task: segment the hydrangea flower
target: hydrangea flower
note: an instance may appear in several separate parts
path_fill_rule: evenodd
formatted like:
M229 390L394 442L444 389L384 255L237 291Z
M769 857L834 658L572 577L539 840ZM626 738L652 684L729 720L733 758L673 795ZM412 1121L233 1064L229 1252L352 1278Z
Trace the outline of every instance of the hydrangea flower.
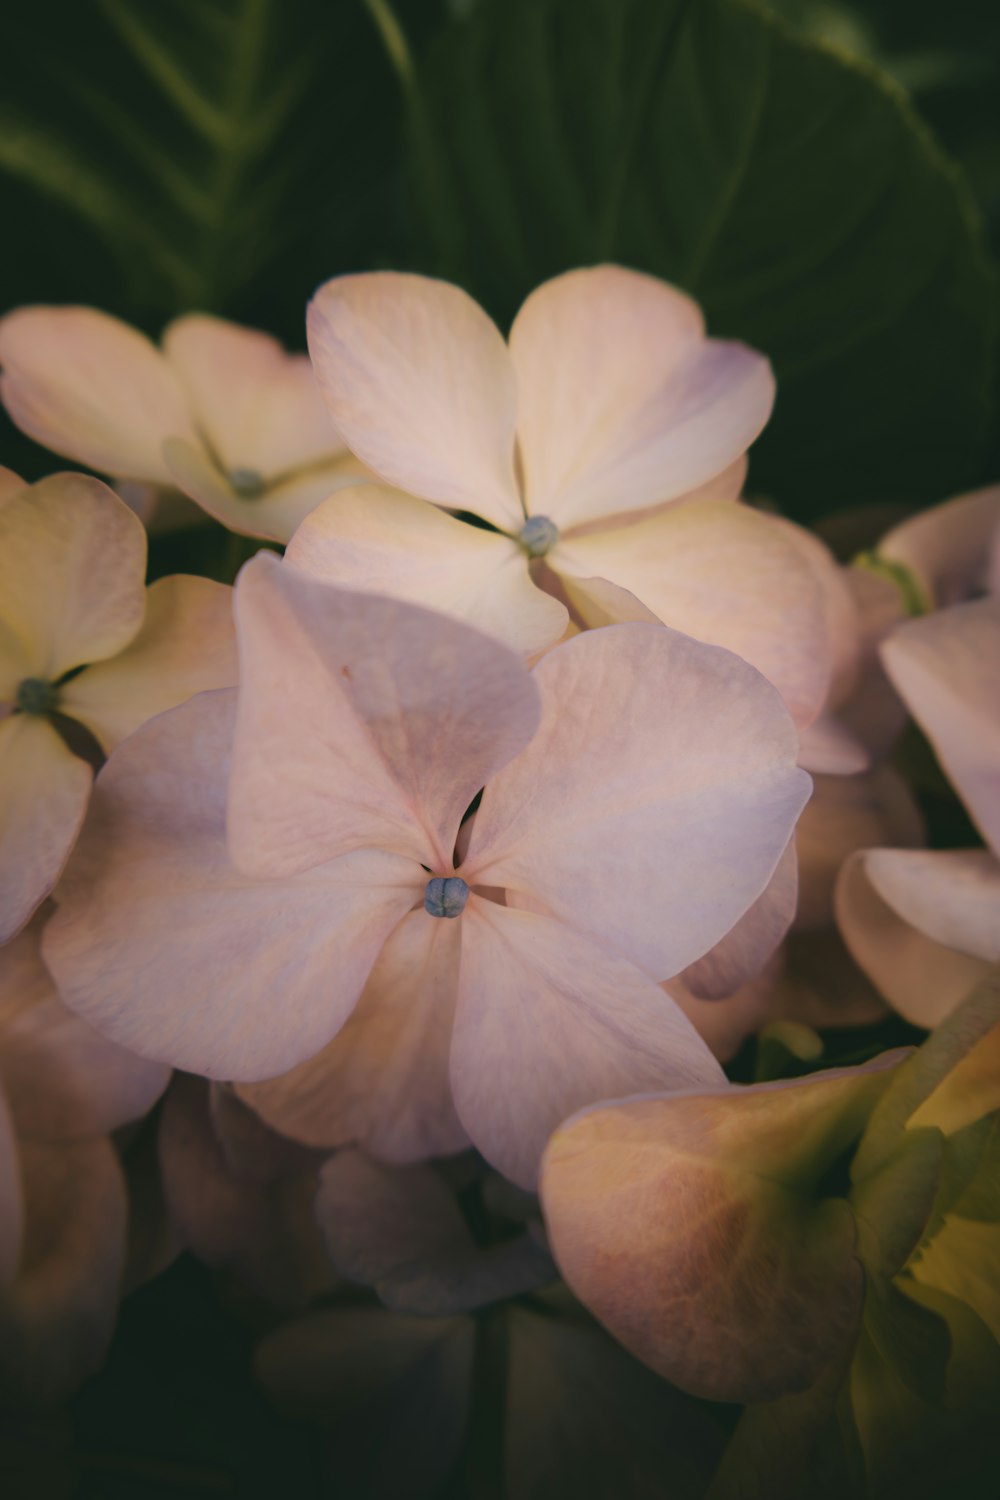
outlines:
M206 695L133 735L100 775L93 813L46 936L46 954L68 1003L121 1044L212 1077L277 1081L243 1092L273 1127L315 1145L358 1139L377 1155L400 1161L458 1150L470 1140L512 1179L530 1185L548 1131L581 1101L666 1080L718 1080L718 1065L656 981L683 969L728 931L769 883L810 787L795 763L797 735L777 693L744 661L657 625L630 624L582 634L548 655L531 674L508 648L456 621L402 602L327 587L262 553L241 572L236 591L242 662L231 776L232 694ZM464 812L486 787L461 863L454 854Z
M329 582L393 595L454 613L531 655L550 645L566 631L569 606L582 624L655 619L744 656L778 687L800 726L813 720L825 696L830 667L825 600L802 549L774 519L732 502L741 491L746 450L767 421L775 389L767 360L742 345L706 338L702 314L692 299L655 278L611 265L570 272L540 286L523 304L506 343L486 313L457 287L414 275L374 273L335 278L319 290L308 312L309 348L334 423L358 458L404 495L379 488L343 492L318 508L295 537L289 560ZM447 511L471 513L488 527L467 525Z
M77 750L109 751L142 721L199 691L235 681L235 645L228 587L198 577L172 576L145 587L146 539L143 527L122 501L96 479L74 474L55 475L29 487L5 469L0 472L0 942L6 941L25 923L57 879L83 819L92 783L92 767Z
M31 437L54 451L116 479L177 487L234 532L286 543L301 519L340 485L363 479L363 468L347 454L321 401L306 356L287 354L271 336L198 313L178 318L165 329L161 350L137 330L101 311L84 307L24 307L0 319L0 395L12 419Z

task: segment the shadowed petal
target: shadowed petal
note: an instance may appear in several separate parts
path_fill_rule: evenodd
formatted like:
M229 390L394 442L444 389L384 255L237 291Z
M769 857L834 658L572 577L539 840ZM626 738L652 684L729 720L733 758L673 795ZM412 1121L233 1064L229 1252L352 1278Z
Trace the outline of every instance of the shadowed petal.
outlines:
M409 860L366 850L283 883L256 880L237 871L227 859L223 816L234 694L222 692L200 696L143 726L116 751L97 781L90 818L59 894L59 909L44 933L44 955L67 1004L113 1040L144 1056L212 1077L250 1079L285 1071L322 1048L353 1009L383 942L422 890L421 871Z
M88 726L108 753L145 720L180 704L198 692L235 685L237 678L236 642L232 614L232 589L202 577L174 575L156 581L147 589L145 622L132 643L114 659L91 667L69 681L59 696L62 710Z
M20 1257L23 1228L24 1207L16 1140L11 1117L2 1089L0 1089L0 1297L14 1279Z
M766 360L744 346L705 339L702 314L692 299L660 280L615 265L573 270L539 287L526 301L511 328L510 349L518 380L518 431L528 511L549 516L562 528L673 499L711 479L740 457L763 428L773 404L774 380Z
M551 915L614 946L658 980L676 974L724 937L770 882L810 788L809 778L794 766L798 746L794 727L777 695L758 673L734 656L660 626L631 623L583 633L548 654L532 672L543 699L543 722L528 748L487 785L461 873L470 883L502 886Z
M941 608L969 599L989 586L991 543L1000 531L1000 486L996 485L956 497L915 516L889 531L878 545L877 555L907 568L913 573L934 607Z
M315 372L335 425L349 448L378 474L401 489L452 508L472 510L501 527L518 527L524 518L513 471L517 381L504 342L490 318L465 292L444 282L408 274L379 272L337 277L322 286L309 305L307 320L309 349Z
M516 655L496 641L453 620L406 603L329 587L264 553L245 566L236 587L241 679L229 809L229 839L235 861L250 872L287 875L359 848L383 847L448 870L460 821L474 794L530 739L540 712L534 682Z
M624 959L549 917L508 909L473 896L464 914L458 1007L451 1056L452 1087L458 1113L475 1145L491 1163L520 1186L533 1188L544 1143L557 1124L574 1110L597 1099L659 1087L711 1086L721 1081L721 1070L684 1015L658 987Z
M343 491L322 504L299 528L286 553L286 561L317 579L347 588L387 595L437 610L468 622L525 655L533 655L556 642L567 627L566 608L532 584L524 551L508 537L460 522L430 504L378 486Z
M709 952L685 969L681 977L685 985L695 997L717 999L729 996L759 976L790 928L795 915L799 886L796 844L793 837L780 858L774 874L763 892L728 933Z
M171 435L196 437L186 394L167 361L145 335L108 314L87 307L31 307L14 310L0 322L0 394L14 422L38 442L60 454L112 476L169 484L172 480L161 455L163 439Z

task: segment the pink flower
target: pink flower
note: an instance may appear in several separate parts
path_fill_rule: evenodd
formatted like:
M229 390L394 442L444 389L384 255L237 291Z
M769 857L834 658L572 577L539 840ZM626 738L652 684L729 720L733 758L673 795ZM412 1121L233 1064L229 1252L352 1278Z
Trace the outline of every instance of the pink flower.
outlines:
M100 776L93 811L47 934L47 956L69 1004L116 1040L197 1073L249 1082L286 1076L241 1092L275 1128L313 1145L359 1140L374 1154L398 1162L458 1150L470 1140L511 1178L529 1185L550 1128L584 1100L665 1083L718 1081L718 1065L656 981L685 967L725 934L768 884L810 787L794 763L798 737L777 693L740 659L656 625L629 624L577 636L528 672L514 652L465 625L402 602L330 588L263 553L245 568L236 587L242 670L234 740L232 694L207 695L148 726L120 749ZM486 786L462 863L454 853L463 813Z

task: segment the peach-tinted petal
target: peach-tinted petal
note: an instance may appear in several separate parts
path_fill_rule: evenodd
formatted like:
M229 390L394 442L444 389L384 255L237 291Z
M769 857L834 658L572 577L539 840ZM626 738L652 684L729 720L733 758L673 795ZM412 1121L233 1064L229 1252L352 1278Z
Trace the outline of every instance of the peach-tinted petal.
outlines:
M12 470L0 464L0 506L12 496L26 487L26 481Z
M241 675L229 817L230 848L241 867L260 874L287 875L356 849L385 847L448 872L461 817L477 791L528 741L538 720L538 698L531 676L510 649L465 625L407 603L330 587L262 552L244 568L235 587Z
M502 527L518 527L524 518L514 475L516 379L504 341L488 316L465 292L444 282L409 274L379 272L337 277L321 286L309 306L307 320L309 349L315 372L335 425L349 448L378 474L401 489L452 508L471 510Z
M459 1115L474 1144L491 1163L520 1186L533 1188L544 1144L556 1125L575 1109L598 1099L655 1088L712 1086L721 1081L721 1070L686 1018L667 995L631 964L583 934L545 916L508 909L472 896L464 914L458 1007L451 1056L452 1089Z
M729 996L759 976L787 933L795 915L799 883L796 845L793 837L780 859L774 874L762 893L727 934L703 956L685 969L681 977L686 987L698 998L718 999Z
M144 335L106 313L87 307L31 307L14 310L0 322L0 394L14 422L32 438L58 453L115 477L171 483L161 452L163 439L171 435L196 437L185 391L164 357Z
M941 763L988 842L1000 857L1000 596L953 607L900 626L883 644L881 652L886 671L931 742Z
M682 979L674 978L662 986L684 1013L720 1062L727 1063L736 1056L746 1039L774 1017L776 977L780 969L782 956L778 953L759 977L721 999L703 999L689 990Z
M989 569L991 544L1000 532L1000 486L995 485L948 500L908 520L890 530L878 545L877 555L906 568L913 574L932 605L940 608L969 599L989 586Z
M52 683L68 669L115 655L134 637L143 619L146 536L141 524L123 502L100 481L80 474L57 474L19 493L0 508L0 619L22 640L34 676Z
M306 355L288 354L272 336L207 315L190 314L174 320L163 332L164 353L189 393L200 431L225 469L250 470L269 480L287 471L321 462L341 453L345 446L334 428Z
M893 1007L914 1024L929 1027L937 1025L984 976L1000 954L1000 867L985 850L952 852L869 850L850 856L841 870L835 894L838 925L854 958Z
M0 722L0 944L9 940L25 923L57 881L84 818L92 782L91 767L70 752L54 729L44 718L19 714Z
M518 432L528 512L547 515L562 528L675 498L717 475L743 454L766 423L774 398L774 380L766 360L744 346L705 339L702 315L692 299L660 280L614 265L573 270L542 285L528 298L511 327L510 349L518 380Z
M563 605L533 585L524 551L509 537L463 523L433 505L376 485L343 491L322 504L297 530L286 554L286 561L317 579L346 588L387 595L446 613L473 625L526 655L533 655L556 642L566 629L567 613Z
M0 1077L20 1134L48 1141L69 1140L105 1134L147 1113L166 1086L170 1073L162 1065L149 1063L113 1045L71 1012L61 1002L40 956L40 925L38 921L0 950Z
M232 614L232 589L202 577L174 575L156 581L147 589L145 622L131 644L112 660L92 666L68 682L60 695L60 710L87 725L108 753L138 726L156 714L176 706L198 692L235 685L237 678L236 642Z
M728 1089L711 1094L626 1100L582 1111L558 1129L547 1149L542 1171L542 1200L554 1253L571 1288L626 1347L665 1377L698 1396L727 1401L767 1400L808 1387L853 1339L861 1311L865 1280L854 1253L855 1227L846 1202L820 1196L822 1176L861 1129L886 1080L886 1073L847 1070L776 1084Z
M212 1080L209 1086L209 1106L212 1130L228 1172L242 1181L264 1183L317 1168L325 1156L273 1130L238 1096L237 1085Z
M799 897L795 928L807 931L834 925L834 888L841 865L855 850L887 845L903 848L917 848L924 840L923 820L905 780L890 766L884 765L864 775L814 775L814 791L799 820L795 834L799 857Z
M344 454L270 483L258 494L242 495L203 447L182 439L169 439L164 446L164 454L175 484L205 511L233 532L284 544L290 539L301 522L327 497L343 487L359 485L364 477L363 467L352 455Z
M407 914L386 942L358 1005L342 1030L323 1050L284 1076L240 1087L239 1094L274 1128L309 1145L335 1147L357 1140L373 1155L389 1161L406 1162L459 1151L469 1143L451 1101L448 1061L455 1004L462 922L431 919L422 908Z
M469 883L508 887L519 905L521 892L549 914L614 946L658 980L677 973L723 938L770 882L810 788L809 778L794 766L798 738L779 697L758 673L734 656L660 626L631 623L583 633L546 655L532 673L542 696L542 724L528 748L487 785L462 871Z
M822 714L803 731L800 741L799 765L814 775L821 774L839 777L852 777L869 769L872 757L868 748L858 735L832 715Z
M14 1278L20 1257L23 1228L24 1207L17 1147L12 1120L3 1092L0 1087L0 1296Z
M67 1144L21 1143L21 1158L27 1213L22 1257L16 1280L0 1297L0 1392L21 1402L57 1402L65 1399L80 1381L98 1370L111 1338L117 1310L124 1259L127 1210L124 1182L117 1157L108 1139Z
M419 867L392 855L366 850L282 884L244 876L228 862L224 833L225 795L233 693L205 694L143 726L115 752L97 781L88 824L59 893L60 908L44 932L44 956L67 1004L111 1039L143 1056L213 1077L248 1079L284 1072L323 1047L353 1008L384 940L423 889Z
M669 507L635 524L563 538L546 560L557 573L580 580L597 575L628 590L665 623L700 640L727 647L758 668L779 689L800 729L816 717L827 695L831 666L829 629L824 597L799 547L772 518L741 505L706 501Z

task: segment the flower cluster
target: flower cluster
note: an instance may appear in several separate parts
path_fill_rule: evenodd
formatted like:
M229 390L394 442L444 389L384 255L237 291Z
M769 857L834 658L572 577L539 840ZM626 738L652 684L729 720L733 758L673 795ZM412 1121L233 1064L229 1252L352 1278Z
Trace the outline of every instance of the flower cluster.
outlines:
M0 392L11 418L38 443L107 477L61 472L31 485L0 472L0 1379L10 1400L59 1400L102 1362L121 1296L188 1250L297 1316L260 1345L258 1375L283 1408L331 1414L351 1374L398 1415L400 1372L434 1358L439 1443L419 1493L433 1494L463 1446L482 1309L503 1322L511 1372L580 1357L662 1424L696 1425L699 1400L746 1405L727 1446L713 1426L698 1459L724 1497L761 1447L782 1448L790 1476L830 1426L848 1419L871 1486L892 1485L892 1435L908 1424L952 1436L997 1393L1000 1031L1000 488L962 497L900 524L847 565L816 535L742 497L749 448L769 418L775 383L762 355L708 336L699 307L674 287L617 266L560 275L527 298L507 338L457 286L388 271L334 278L309 306L309 362L261 334L196 315L174 321L159 348L110 316L85 308L21 308L0 322ZM229 584L189 575L146 580L147 536L189 505L263 545ZM947 849L925 820L928 741L963 847ZM524 1397L510 1403L512 1472L529 1473ZM345 1281L378 1294L344 1301Z

